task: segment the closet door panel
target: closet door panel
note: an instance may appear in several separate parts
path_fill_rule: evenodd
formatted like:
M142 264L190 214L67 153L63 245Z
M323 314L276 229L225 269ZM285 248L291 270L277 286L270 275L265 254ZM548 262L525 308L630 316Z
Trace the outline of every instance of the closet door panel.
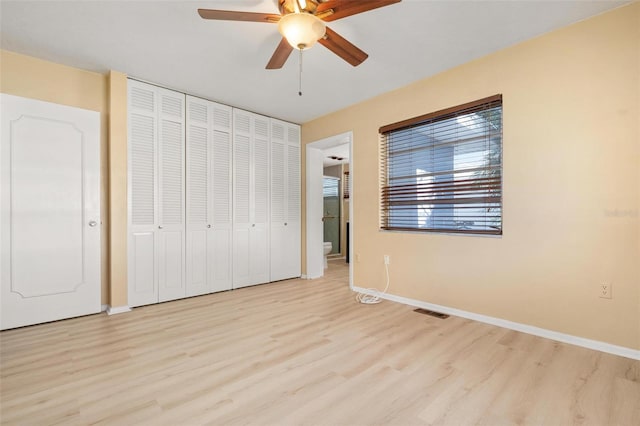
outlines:
M285 130L285 124L276 120L271 120L271 193L270 256L270 281L277 281L287 278L286 267L288 252L285 241L285 235L286 230L285 226L287 214L286 199L287 193L286 182L287 172Z
M250 202L251 200L251 164L249 155L250 153L250 140L249 136L237 135L234 139L234 175L233 186L234 204L233 208L234 220L234 226L243 226L247 227L251 222Z
M231 184L232 180L231 169L232 156L231 145L231 134L215 130L213 133L213 159L212 163L213 187L213 223L217 225L231 225L232 221L232 189ZM239 188L244 188L244 194L248 195L248 174L247 176L248 158L247 163L243 163L240 167L245 167L241 173L244 179ZM239 206L244 209L243 212L248 215L248 199L243 199ZM240 148L242 152L246 152L248 146ZM242 155L239 151L238 155Z
M164 89L158 89L160 111L159 115L158 152L159 197L159 259L159 301L165 301L186 297L184 270L183 266L185 262L184 238L185 186L184 178L185 156L184 108L185 100L184 95Z
M251 159L252 147L252 137L251 114L244 111L233 109L233 124L234 128L233 141L233 249L233 288L243 287L251 284L249 264L250 230L252 223L252 212L251 208L253 191L252 182L252 163Z
M300 277L300 205L299 126L274 119L271 119L271 219L270 227L271 269L270 276L272 281L296 277Z
M232 258L231 254L232 242L232 231L229 225L223 229L214 229L210 236L210 247L213 247L213 261L211 271L211 277L212 287L211 291L215 292L219 291L223 291L231 289L232 277Z
M291 247L286 246L286 228L284 224L276 223L270 225L270 281L277 281L289 278L286 273L288 256L290 255L289 250Z
M242 228L235 228L233 232L233 288L241 288L252 284L251 280L250 261L250 252L251 240L250 231L248 227Z
M211 245L209 234L211 204L210 165L210 118L208 102L195 98L187 97L186 124L186 197L187 220L186 227L186 296L192 296L210 293L211 281L209 277L211 268Z
M293 133L299 138L291 141L287 144L287 176L286 181L287 219L285 229L285 247L287 247L287 255L284 264L284 274L287 278L298 277L301 275L301 235L300 202L301 198L300 191L300 157L299 136L299 128L298 131Z
M208 255L211 246L208 238L208 234L206 230L189 230L187 238L187 261L185 267L187 279L186 290L187 288L187 296L194 296L209 293L209 269Z
M139 306L157 302L157 297L155 249L155 234L152 232L134 232L129 239L129 250L131 254L129 265L130 270L128 282L129 290L129 306Z
M212 103L212 118L213 122L212 143L212 170L213 182L212 209L213 221L211 241L213 247L211 280L212 284L212 291L224 291L232 288L232 202L232 107Z
M185 296L185 292L183 275L184 271L183 267L184 247L183 239L184 235L182 231L163 231L158 234L160 255L159 264L160 268L159 275L159 301L162 302L170 300L174 300Z
M300 222L292 222L286 224L283 238L284 242L282 246L286 248L286 256L283 262L283 271L284 278L295 278L301 276L301 252L300 245L301 247Z
M270 282L269 271L270 266L269 247L269 234L267 225L266 224L258 228L258 225L250 230L249 263L250 284L260 284Z
M157 276L158 272L158 252L156 246L156 232L158 216L157 207L158 192L157 179L158 175L157 158L157 94L152 86L130 81L128 88L128 107L129 111L128 124L128 203L129 207L128 218L129 225L128 246L128 304L133 307L158 302Z
M300 147L292 144L287 144L287 172L286 181L287 219L290 222L299 222L301 213L301 199L300 176Z
M286 156L286 146L283 140L272 139L271 144L271 223L285 223L287 216L286 206L287 196L286 180L288 174Z
M252 196L253 208L253 215L250 245L250 266L251 284L257 284L270 282L270 247L269 243L270 207L270 163L269 118L255 115L254 120L254 134L252 158L253 162L252 179L253 192Z
M257 224L267 224L269 220L270 188L269 179L270 175L269 167L270 147L268 126L269 122L267 118L255 118L255 137L254 137L252 154L253 171L252 182L254 190L252 196L254 215L253 222Z

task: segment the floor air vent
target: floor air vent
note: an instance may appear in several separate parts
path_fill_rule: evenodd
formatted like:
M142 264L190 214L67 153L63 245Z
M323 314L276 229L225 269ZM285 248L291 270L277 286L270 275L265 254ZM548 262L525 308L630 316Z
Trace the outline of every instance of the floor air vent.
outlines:
M441 319L445 319L449 317L449 315L433 311L420 308L414 310L414 312L431 316L437 318Z

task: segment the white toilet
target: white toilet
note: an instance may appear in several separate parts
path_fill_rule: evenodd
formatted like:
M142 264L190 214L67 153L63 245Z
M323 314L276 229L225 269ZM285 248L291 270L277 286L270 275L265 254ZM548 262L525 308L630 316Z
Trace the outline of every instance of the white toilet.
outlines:
M328 267L328 263L327 256L332 250L332 242L325 242L323 243L324 261L324 268L327 269Z

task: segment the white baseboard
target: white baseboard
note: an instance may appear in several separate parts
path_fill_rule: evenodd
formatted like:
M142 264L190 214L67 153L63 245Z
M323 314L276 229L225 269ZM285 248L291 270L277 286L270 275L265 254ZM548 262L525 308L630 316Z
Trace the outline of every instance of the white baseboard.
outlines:
M130 306L125 305L125 306L114 307L108 306L106 311L108 315L112 315L124 313L132 311L131 310Z
M101 312L105 312L108 308L109 305L105 304L102 304L101 307Z
M594 340L562 333L529 325L461 310L408 298L387 293L378 295L384 299L404 304L473 320L549 339L607 353L637 360L640 360L640 350L638 350ZM370 291L364 288L354 286L353 290L357 292L371 294Z

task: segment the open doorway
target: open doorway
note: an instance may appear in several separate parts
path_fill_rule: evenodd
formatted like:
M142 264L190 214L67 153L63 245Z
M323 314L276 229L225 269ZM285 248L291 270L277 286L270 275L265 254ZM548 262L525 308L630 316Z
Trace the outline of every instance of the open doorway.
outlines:
M307 207L306 234L306 254L307 278L312 279L324 276L325 250L331 242L331 248L327 258L347 262L353 258L353 200L349 177L353 175L352 146L352 133L349 132L306 144L306 203ZM352 288L353 265L349 261L349 283Z

